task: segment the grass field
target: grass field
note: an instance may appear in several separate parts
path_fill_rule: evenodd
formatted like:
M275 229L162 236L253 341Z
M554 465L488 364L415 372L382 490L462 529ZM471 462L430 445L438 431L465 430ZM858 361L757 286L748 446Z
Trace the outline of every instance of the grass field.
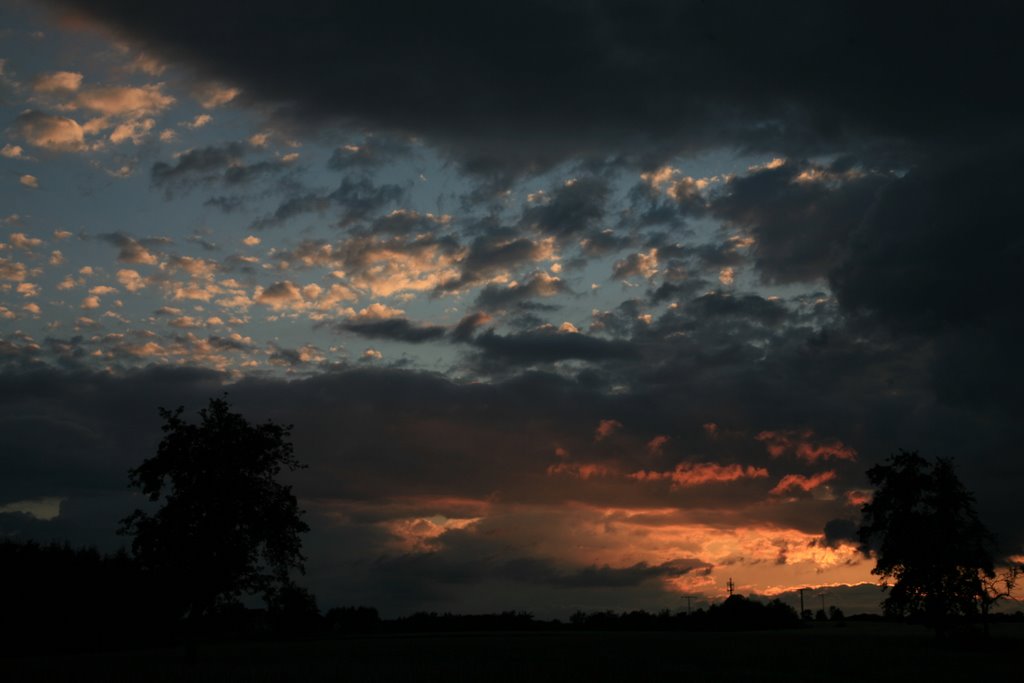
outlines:
M3 681L165 681L190 680L229 683L236 681L435 681L448 683L464 681L513 681L530 683L579 681L796 682L853 682L1018 681L1024 661L1024 624L1000 624L995 628L991 642L953 645L938 643L927 629L909 626L858 623L843 626L819 625L794 631L725 633L593 633L569 632L396 635L290 642L213 644L200 647L195 671L190 673L184 649L46 657L16 657L1 661Z

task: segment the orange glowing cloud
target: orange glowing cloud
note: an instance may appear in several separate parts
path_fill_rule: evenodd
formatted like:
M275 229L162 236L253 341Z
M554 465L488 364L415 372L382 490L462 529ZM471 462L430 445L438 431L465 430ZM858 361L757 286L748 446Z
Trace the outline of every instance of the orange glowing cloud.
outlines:
M623 425L620 421L612 419L602 419L599 423L594 436L594 441L597 442L604 440L623 427Z
M872 501L872 492L868 490L853 489L845 492L845 498L848 505L855 507L859 507Z
M473 528L474 532L492 534L515 547L526 543L539 556L558 558L565 563L584 565L630 566L640 562L656 566L682 558L692 558L711 565L710 570L663 578L664 588L671 592L724 593L725 581L731 576L744 592L763 592L772 587L792 588L831 582L857 583L871 580L871 561L861 555L854 544L839 544L833 547L823 543L820 534L769 524L713 524L695 521L692 513L676 508L608 508L577 503L560 506L497 506Z
M480 521L480 518L448 518L441 515L437 515L430 517L418 517L395 520L383 523L384 527L397 538L399 548L406 552L429 552L434 546L434 541L447 532L453 530L464 529Z
M779 495L794 490L810 491L835 478L837 473L831 470L808 476L793 474L785 475L779 482L769 493Z
M604 477L614 474L614 470L604 465L593 463L575 463L561 462L547 467L547 473L549 476L560 475L564 475L573 477L584 480L599 476Z
M825 460L832 458L843 460L856 460L857 452L854 448L847 446L837 439L818 441L813 441L814 431L808 430L761 431L755 438L764 443L767 450L772 457L779 457L787 453L792 453L798 458L812 463L818 460Z
M737 464L725 465L714 463L679 463L673 470L661 472L641 470L628 475L631 478L640 481L653 481L668 480L672 482L672 488L689 487L712 483L729 482L744 478L760 478L769 476L767 469L750 466L745 467Z
M646 447L648 452L653 455L660 454L662 451L664 445L670 440L668 436L658 435L648 442Z

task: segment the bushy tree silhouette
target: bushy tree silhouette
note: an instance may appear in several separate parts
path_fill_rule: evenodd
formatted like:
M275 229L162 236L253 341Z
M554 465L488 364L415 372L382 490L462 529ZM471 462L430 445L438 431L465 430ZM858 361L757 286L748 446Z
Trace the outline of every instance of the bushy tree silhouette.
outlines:
M957 477L951 461L939 458L933 463L916 453L901 451L868 471L867 476L876 489L872 500L862 507L863 522L858 534L863 547L874 552L877 560L873 573L893 582L883 605L887 614L920 618L935 627L941 636L952 618L976 615L984 595L983 579L994 576L991 549L995 540L979 519L974 507L974 498Z
M130 472L131 485L162 506L152 515L139 509L122 521L122 532L133 536L132 551L142 568L154 576L177 606L179 616L197 620L221 604L228 604L247 594L260 594L269 599L290 583L289 572L303 569L300 534L308 530L290 487L275 481L283 468L293 470L303 467L294 456L289 427L268 422L253 426L242 415L232 412L226 398L214 398L199 413L199 424L192 424L182 419L183 407L173 411L161 408L163 437L155 455Z

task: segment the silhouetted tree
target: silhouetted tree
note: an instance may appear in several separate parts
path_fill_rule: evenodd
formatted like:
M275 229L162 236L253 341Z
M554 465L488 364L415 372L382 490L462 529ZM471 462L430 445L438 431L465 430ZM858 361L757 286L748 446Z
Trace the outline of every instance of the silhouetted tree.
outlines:
M983 579L994 576L991 550L993 536L980 521L974 509L974 497L957 478L950 460L939 459L932 463L913 452L901 451L866 473L876 489L872 501L862 507L863 523L858 532L862 546L875 552L877 561L872 572L894 582L883 604L887 614L918 617L933 625L941 636L951 617L976 615L984 594Z
M122 532L134 536L132 550L143 569L153 574L177 603L178 615L196 620L222 604L230 604L244 594L261 594L269 601L281 587L289 585L289 571L303 569L300 534L308 530L291 489L275 480L283 468L294 470L303 466L294 458L289 427L271 423L252 425L242 415L232 412L226 399L211 399L207 408L199 410L200 423L192 424L182 419L183 407L173 411L161 408L163 437L155 455L130 472L131 484L162 506L152 515L139 509L122 521Z
M1011 598L1016 585L1024 571L1024 563L1012 564L997 575L985 576L982 580L982 591L980 606L986 635L989 631L989 615L992 608L1001 600Z

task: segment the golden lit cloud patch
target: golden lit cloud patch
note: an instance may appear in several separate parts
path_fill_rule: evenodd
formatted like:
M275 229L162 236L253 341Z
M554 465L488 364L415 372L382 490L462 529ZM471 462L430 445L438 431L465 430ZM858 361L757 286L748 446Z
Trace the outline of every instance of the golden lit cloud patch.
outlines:
M232 87L219 83L207 83L196 86L193 90L193 95L203 108L210 109L216 108L229 103L235 99L242 91L238 88Z
M73 119L32 110L22 114L15 120L14 129L28 144L53 151L63 151L67 152L82 151L86 149L85 138L85 132L80 124Z
M130 269L121 269L116 272L116 277L119 283L129 292L138 292L146 287L147 281L142 277L138 271Z
M139 87L127 86L95 86L80 91L75 101L78 106L106 115L115 116L131 116L138 117L158 114L174 104L175 98L163 92L163 83L143 85Z
M436 540L444 534L452 530L466 529L479 522L482 518L478 517L466 518L449 518L442 515L436 515L429 517L418 517L394 520L382 524L397 540L397 547L404 552L428 552L436 548Z
M274 283L265 289L260 289L253 298L256 302L270 307L275 310L299 307L304 303L301 291L291 281L282 281Z
M65 92L72 92L79 89L83 80L83 74L77 72L65 71L58 71L41 75L35 79L32 84L33 91L39 94L45 94Z
M40 246L44 243L42 239L30 237L23 233L15 232L8 237L8 241L11 246L17 249L29 250Z

